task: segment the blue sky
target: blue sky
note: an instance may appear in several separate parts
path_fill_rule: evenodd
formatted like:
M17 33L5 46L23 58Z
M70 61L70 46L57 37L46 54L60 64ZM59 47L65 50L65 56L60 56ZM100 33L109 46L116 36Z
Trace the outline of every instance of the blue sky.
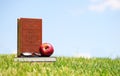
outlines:
M28 18L42 18L43 20L43 42L48 42L52 44L53 44L55 51L53 55L54 56L77 56L98 57L113 57L120 56L120 0L0 0L0 50L0 54L9 54L17 51L17 18L23 17Z

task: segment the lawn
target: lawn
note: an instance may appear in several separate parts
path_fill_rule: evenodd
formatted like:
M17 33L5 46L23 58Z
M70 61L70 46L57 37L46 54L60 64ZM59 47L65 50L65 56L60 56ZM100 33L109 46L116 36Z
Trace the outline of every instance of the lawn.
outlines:
M14 62L14 59L15 55L0 55L0 76L120 76L120 58L113 59L107 58L92 58L88 59L84 58L65 57L57 57L57 61L55 62Z

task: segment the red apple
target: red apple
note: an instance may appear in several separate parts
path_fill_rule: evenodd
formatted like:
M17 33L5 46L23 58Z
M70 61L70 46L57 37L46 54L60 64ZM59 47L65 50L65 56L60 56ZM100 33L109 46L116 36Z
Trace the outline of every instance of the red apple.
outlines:
M54 51L54 50L53 46L49 43L42 43L44 44L40 45L40 49L39 50L41 54L41 56L46 57L48 57L52 55Z

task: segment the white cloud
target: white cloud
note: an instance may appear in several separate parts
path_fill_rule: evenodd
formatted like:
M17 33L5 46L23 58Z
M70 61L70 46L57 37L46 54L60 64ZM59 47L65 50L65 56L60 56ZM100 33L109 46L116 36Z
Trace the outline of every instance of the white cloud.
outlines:
M108 0L107 2L110 8L111 7L113 9L119 9L120 11L120 0Z
M75 53L74 57L80 57L87 58L91 58L91 57L90 53L86 52L82 53Z
M92 3L95 3L95 4L92 5L88 7L89 10L101 12L105 11L106 9L111 9L111 10L120 10L120 0L102 0L102 1L99 1L99 0L96 1L96 0L91 0ZM98 3L97 1L99 1ZM96 2L96 3L95 2Z

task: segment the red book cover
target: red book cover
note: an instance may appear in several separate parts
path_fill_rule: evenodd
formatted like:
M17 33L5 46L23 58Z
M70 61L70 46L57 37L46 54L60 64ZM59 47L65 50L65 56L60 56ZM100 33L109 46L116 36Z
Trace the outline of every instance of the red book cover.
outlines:
M18 36L17 39L18 43L17 41L17 55L20 56L20 54L24 52L39 53L39 48L42 43L42 19L27 18L21 18L16 21L18 21L17 28L18 28L17 31Z

